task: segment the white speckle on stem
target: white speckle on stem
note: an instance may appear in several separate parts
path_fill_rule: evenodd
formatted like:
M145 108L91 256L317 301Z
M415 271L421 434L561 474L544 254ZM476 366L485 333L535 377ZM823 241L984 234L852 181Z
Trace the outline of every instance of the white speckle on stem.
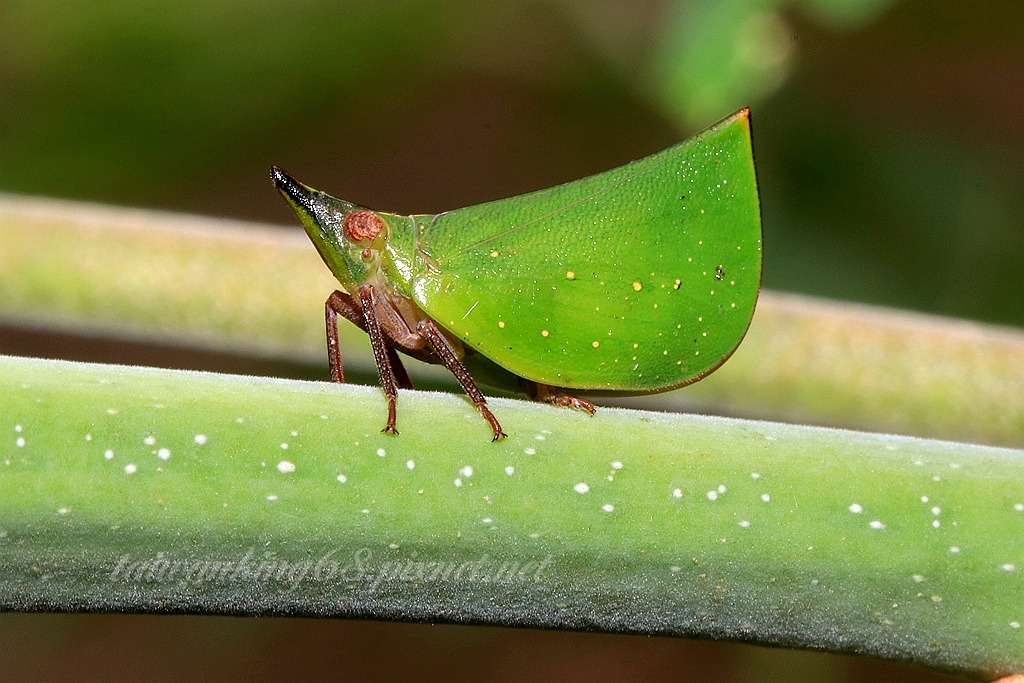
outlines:
M1012 572L1016 570L1016 566L1011 563L1001 564L1000 567L1001 569L1008 572Z
M200 445L204 445L208 442L208 437L203 434L196 434L194 438L195 444Z
M757 480L755 479L759 479L761 475L757 472L752 472L751 474L751 478Z
M934 528L938 528L942 525L941 524L939 520L933 520L932 523L932 527Z
M415 469L415 462L412 460L408 460L406 464L407 468L411 471Z
M90 442L91 442L93 437L92 437L91 433L87 433L85 436L85 441Z
M379 448L376 450L376 454L380 457L385 457L386 455L386 450L383 448Z
M924 576L922 575L916 574L912 576L913 581L917 583L920 583L924 581Z
M677 488L673 490L672 494L674 498L682 498L683 494L683 493L682 489Z
M742 528L749 528L750 526L750 522L746 520L742 520L738 522L738 526Z
M347 476L343 474L339 474L336 478L339 483L345 483L348 481Z
M57 514L61 515L65 515L69 513L71 509L64 507L57 509Z
M460 468L459 473L464 477L469 478L473 476L473 470L472 466L467 465Z
M936 506L937 507L932 507L931 510L932 514L938 516L941 512L941 508Z
M771 498L769 494L765 493L760 496L760 497L762 501L766 503L770 502Z
M143 441L144 445L150 446L155 445L156 441L156 440L155 436L150 435L146 437L145 437Z
M614 461L611 463L611 467L615 470L619 470L623 468L623 463L619 461Z
M720 494L724 494L725 493L727 489L724 485L719 485L717 490Z
M709 490L706 495L709 500L713 501L717 500L718 496L718 492L714 490Z
M130 475L137 472L137 466L132 463L128 463L124 468L125 473Z
M590 488L588 484L584 482L578 482L573 488L577 493L581 494L585 494L589 492Z
M1014 510L1020 512L1024 512L1024 503L1018 503L1014 504Z
M279 472L284 473L291 473L295 471L296 467L294 463L286 460L282 460L277 464L277 468Z
M874 520L869 523L870 528L878 530L885 529L886 525L882 522L878 520Z
M283 450L287 450L289 448L289 444L285 442L280 444L280 448Z
M456 478L454 481L454 486L457 487L461 487L463 486L463 482L460 478Z
M507 466L503 469L506 474L506 475L510 476L514 475L516 469L512 466Z
M480 521L484 524L491 524L493 523L493 519L488 517L489 518L484 518Z
M614 505L610 504L605 504L602 506L602 510L607 513L612 513L615 509Z
M953 546L949 548L949 552L955 554L959 553L961 549L957 546Z
M863 512L863 508L860 504L854 503L848 507L849 512L856 514L859 514Z
M19 433L23 431L23 426L19 424L16 424L14 428L15 433Z
M527 455L535 455L537 451L533 448L525 448L523 452Z
M15 443L17 447L21 448L25 446L26 442L25 438L23 437L18 437Z
M270 494L266 496L266 500L273 502L278 500L278 496L273 494Z
M157 456L161 459L166 461L171 457L171 453L170 449L166 448L160 448L157 452Z
M114 455L114 451L110 449L107 449L104 453L104 459L109 460L113 459Z
M1010 627L1014 629L1018 629L1022 626L1019 622L1015 621L1011 621L1009 624Z

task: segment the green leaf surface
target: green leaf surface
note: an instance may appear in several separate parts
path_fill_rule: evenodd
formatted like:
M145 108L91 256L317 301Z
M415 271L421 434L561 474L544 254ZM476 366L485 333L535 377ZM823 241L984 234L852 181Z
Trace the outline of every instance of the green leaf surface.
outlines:
M0 513L0 600L4 608L349 616L683 635L848 652L909 662L982 678L1024 670L1024 558L1020 541L1024 510L1024 455L1021 451L743 420L604 409L595 416L500 398L491 403L511 438L495 444L468 400L445 394L403 392L399 401L399 437L381 435L385 407L379 389L3 357L0 365Z

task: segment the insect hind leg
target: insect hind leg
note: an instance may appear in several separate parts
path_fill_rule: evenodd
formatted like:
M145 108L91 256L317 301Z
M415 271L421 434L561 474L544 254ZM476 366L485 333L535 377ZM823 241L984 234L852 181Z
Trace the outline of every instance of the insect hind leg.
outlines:
M556 387L527 380L522 378L520 382L525 392L531 399L559 407L566 407L588 412L591 416L595 414L596 408L591 402L571 395Z

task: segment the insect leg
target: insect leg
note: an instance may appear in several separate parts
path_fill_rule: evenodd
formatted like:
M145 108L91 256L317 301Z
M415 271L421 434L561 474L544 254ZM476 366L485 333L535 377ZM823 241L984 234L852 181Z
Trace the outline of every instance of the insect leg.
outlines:
M521 384L529 397L538 401L561 407L568 407L585 411L592 415L596 412L595 406L589 401L568 394L556 387L527 380L520 379Z
M397 352L392 346L388 345L386 349L391 366L396 380L400 388L411 390L415 388Z
M375 303L377 296L376 289L371 285L363 285L358 288L358 294L365 323L365 329L369 335L383 391L388 403L388 416L386 425L382 432L390 434L398 434L395 428L396 420L396 408L397 390L396 379L391 362L391 355L387 353L388 349L375 310Z
M423 337L430 348L441 360L445 366L455 377L472 401L474 405L491 426L493 434L492 441L499 441L507 436L502 430L500 425L486 405L486 399L477 387L468 371L459 359L449 343L439 331L434 323L428 319L418 322L417 330Z
M362 310L352 297L346 293L336 290L330 296L325 303L326 315L328 352L329 363L333 382L344 383L344 377L337 330L337 315L339 314L369 334ZM392 346L386 345L387 354L398 385L404 389L414 389L413 384L399 356Z
M344 375L338 340L337 317L339 313L365 330L365 324L361 311L349 295L337 290L330 295L325 303L325 311L327 342L328 358L332 381L338 383L344 383Z

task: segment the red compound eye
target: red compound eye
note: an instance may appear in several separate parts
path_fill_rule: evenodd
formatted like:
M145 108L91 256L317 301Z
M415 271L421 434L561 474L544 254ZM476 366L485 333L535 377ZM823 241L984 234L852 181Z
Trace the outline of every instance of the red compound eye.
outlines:
M379 236L384 226L383 222L375 213L368 211L354 211L346 216L343 223L343 228L346 238L352 242L373 241Z

